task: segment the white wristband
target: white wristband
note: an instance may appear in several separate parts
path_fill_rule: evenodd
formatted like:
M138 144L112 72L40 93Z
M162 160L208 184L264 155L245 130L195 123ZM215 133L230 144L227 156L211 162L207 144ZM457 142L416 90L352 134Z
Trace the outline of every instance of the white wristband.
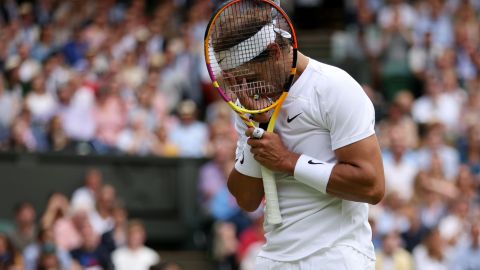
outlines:
M246 142L245 145L241 153L237 156L235 164L235 169L240 173L244 175L256 178L262 178L261 167L259 163L254 159L253 155L250 150L252 148Z
M326 193L326 188L332 171L335 164L331 163L327 163L313 158L306 155L301 155L296 164L294 171L294 178L299 181L307 185L324 193Z

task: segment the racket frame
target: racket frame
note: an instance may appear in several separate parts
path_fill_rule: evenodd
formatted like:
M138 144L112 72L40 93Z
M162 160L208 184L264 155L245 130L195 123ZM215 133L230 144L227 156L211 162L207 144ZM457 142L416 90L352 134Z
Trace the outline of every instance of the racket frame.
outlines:
M220 95L234 111L238 114L242 121L249 127L255 127L255 125L246 114L254 115L263 113L275 109L268 123L266 132L273 132L282 105L287 96L289 90L293 82L294 77L296 73L297 55L297 43L296 34L292 24L287 14L275 3L269 0L254 0L259 2L263 2L275 8L286 21L291 32L292 62L289 78L285 84L281 96L274 102L266 108L254 110L247 109L236 105L226 94L219 84L212 69L210 61L210 34L216 21L221 14L229 7L245 0L234 0L225 4L219 8L209 22L205 33L204 44L204 54L209 75L212 81L212 85L216 88ZM261 166L266 205L266 220L268 224L282 224L282 219L279 204L276 184L273 172L264 166Z

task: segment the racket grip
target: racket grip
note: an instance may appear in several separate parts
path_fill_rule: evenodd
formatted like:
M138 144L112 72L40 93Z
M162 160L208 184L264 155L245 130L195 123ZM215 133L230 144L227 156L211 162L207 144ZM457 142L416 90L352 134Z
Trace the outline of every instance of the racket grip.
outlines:
M266 205L265 209L267 223L273 225L282 223L282 218L281 216L279 204L276 184L273 172L265 167L261 166L262 176L265 195Z

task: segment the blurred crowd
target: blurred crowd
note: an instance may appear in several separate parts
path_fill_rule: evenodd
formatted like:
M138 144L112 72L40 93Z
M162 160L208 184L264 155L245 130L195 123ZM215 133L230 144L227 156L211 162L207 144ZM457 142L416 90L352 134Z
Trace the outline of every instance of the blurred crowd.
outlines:
M70 199L64 194L57 192L51 193L45 204L45 208L42 214L37 216L36 207L27 201L18 203L14 208L14 224L10 227L6 224L1 224L0 235L0 270L80 270L84 269L109 270L129 270L133 269L154 270L181 270L180 266L173 262L162 261L157 252L145 246L146 238L146 231L143 223L139 220L128 218L128 214L117 195L114 187L108 184L104 184L101 172L95 169L90 169L85 173L84 185L75 190Z
M209 0L193 1L172 0L156 1L139 0L71 1L47 0L25 1L6 0L0 2L0 118L0 151L10 151L43 152L48 151L84 154L121 154L196 157L209 156L208 146L209 124L216 120L216 111L207 107L215 101L216 94L211 89L203 58L203 35L213 4Z
M480 0L419 0L415 1L393 0L347 0L346 29L332 36L332 60L348 69L362 84L375 105L377 122L376 129L382 149L386 180L386 195L382 203L370 208L370 219L374 232L374 242L377 253L377 269L480 269L480 199L479 195L480 171L480 13Z
M220 269L251 269L256 253L263 242L261 211L247 214L240 210L226 187L227 176L234 164L235 138L230 111L211 88L203 57L203 35L214 4L211 0L114 1L74 0L70 1L50 0L23 1L3 0L0 6L0 151L61 152L84 154L123 154L213 158L201 168L198 180L201 208L208 218L209 249ZM387 193L383 201L369 210L377 257L377 269L436 269L480 269L480 202L479 198L480 156L480 0L344 0L344 29L331 35L332 62L344 68L361 83L376 108L377 133L383 153ZM17 229L21 237L0 235L0 261L19 261L63 264L89 262L89 256L96 254L109 265L127 257L128 250L114 251L113 244L126 244L131 237L142 244L144 230L140 222L133 221L127 225L125 210L112 206L112 187L102 185L94 203L87 187L77 191L69 202L62 194L53 194L40 224L35 224L31 205L23 204L17 208ZM295 1L295 18L322 6L322 0ZM97 253L93 252L102 240L110 228L110 238ZM87 214L71 210L76 204L88 209L97 209ZM77 237L59 237L64 232ZM105 221L106 212L111 214L110 222Z

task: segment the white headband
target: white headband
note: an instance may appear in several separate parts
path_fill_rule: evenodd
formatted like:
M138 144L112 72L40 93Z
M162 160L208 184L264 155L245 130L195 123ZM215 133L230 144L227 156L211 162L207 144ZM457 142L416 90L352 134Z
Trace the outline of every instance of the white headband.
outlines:
M273 24L266 25L259 31L256 34L240 43L232 47L227 50L221 51L216 53L215 57L220 67L224 70L232 69L237 67L251 60L257 56L266 49L268 45L275 42L276 33L275 32L275 28Z

